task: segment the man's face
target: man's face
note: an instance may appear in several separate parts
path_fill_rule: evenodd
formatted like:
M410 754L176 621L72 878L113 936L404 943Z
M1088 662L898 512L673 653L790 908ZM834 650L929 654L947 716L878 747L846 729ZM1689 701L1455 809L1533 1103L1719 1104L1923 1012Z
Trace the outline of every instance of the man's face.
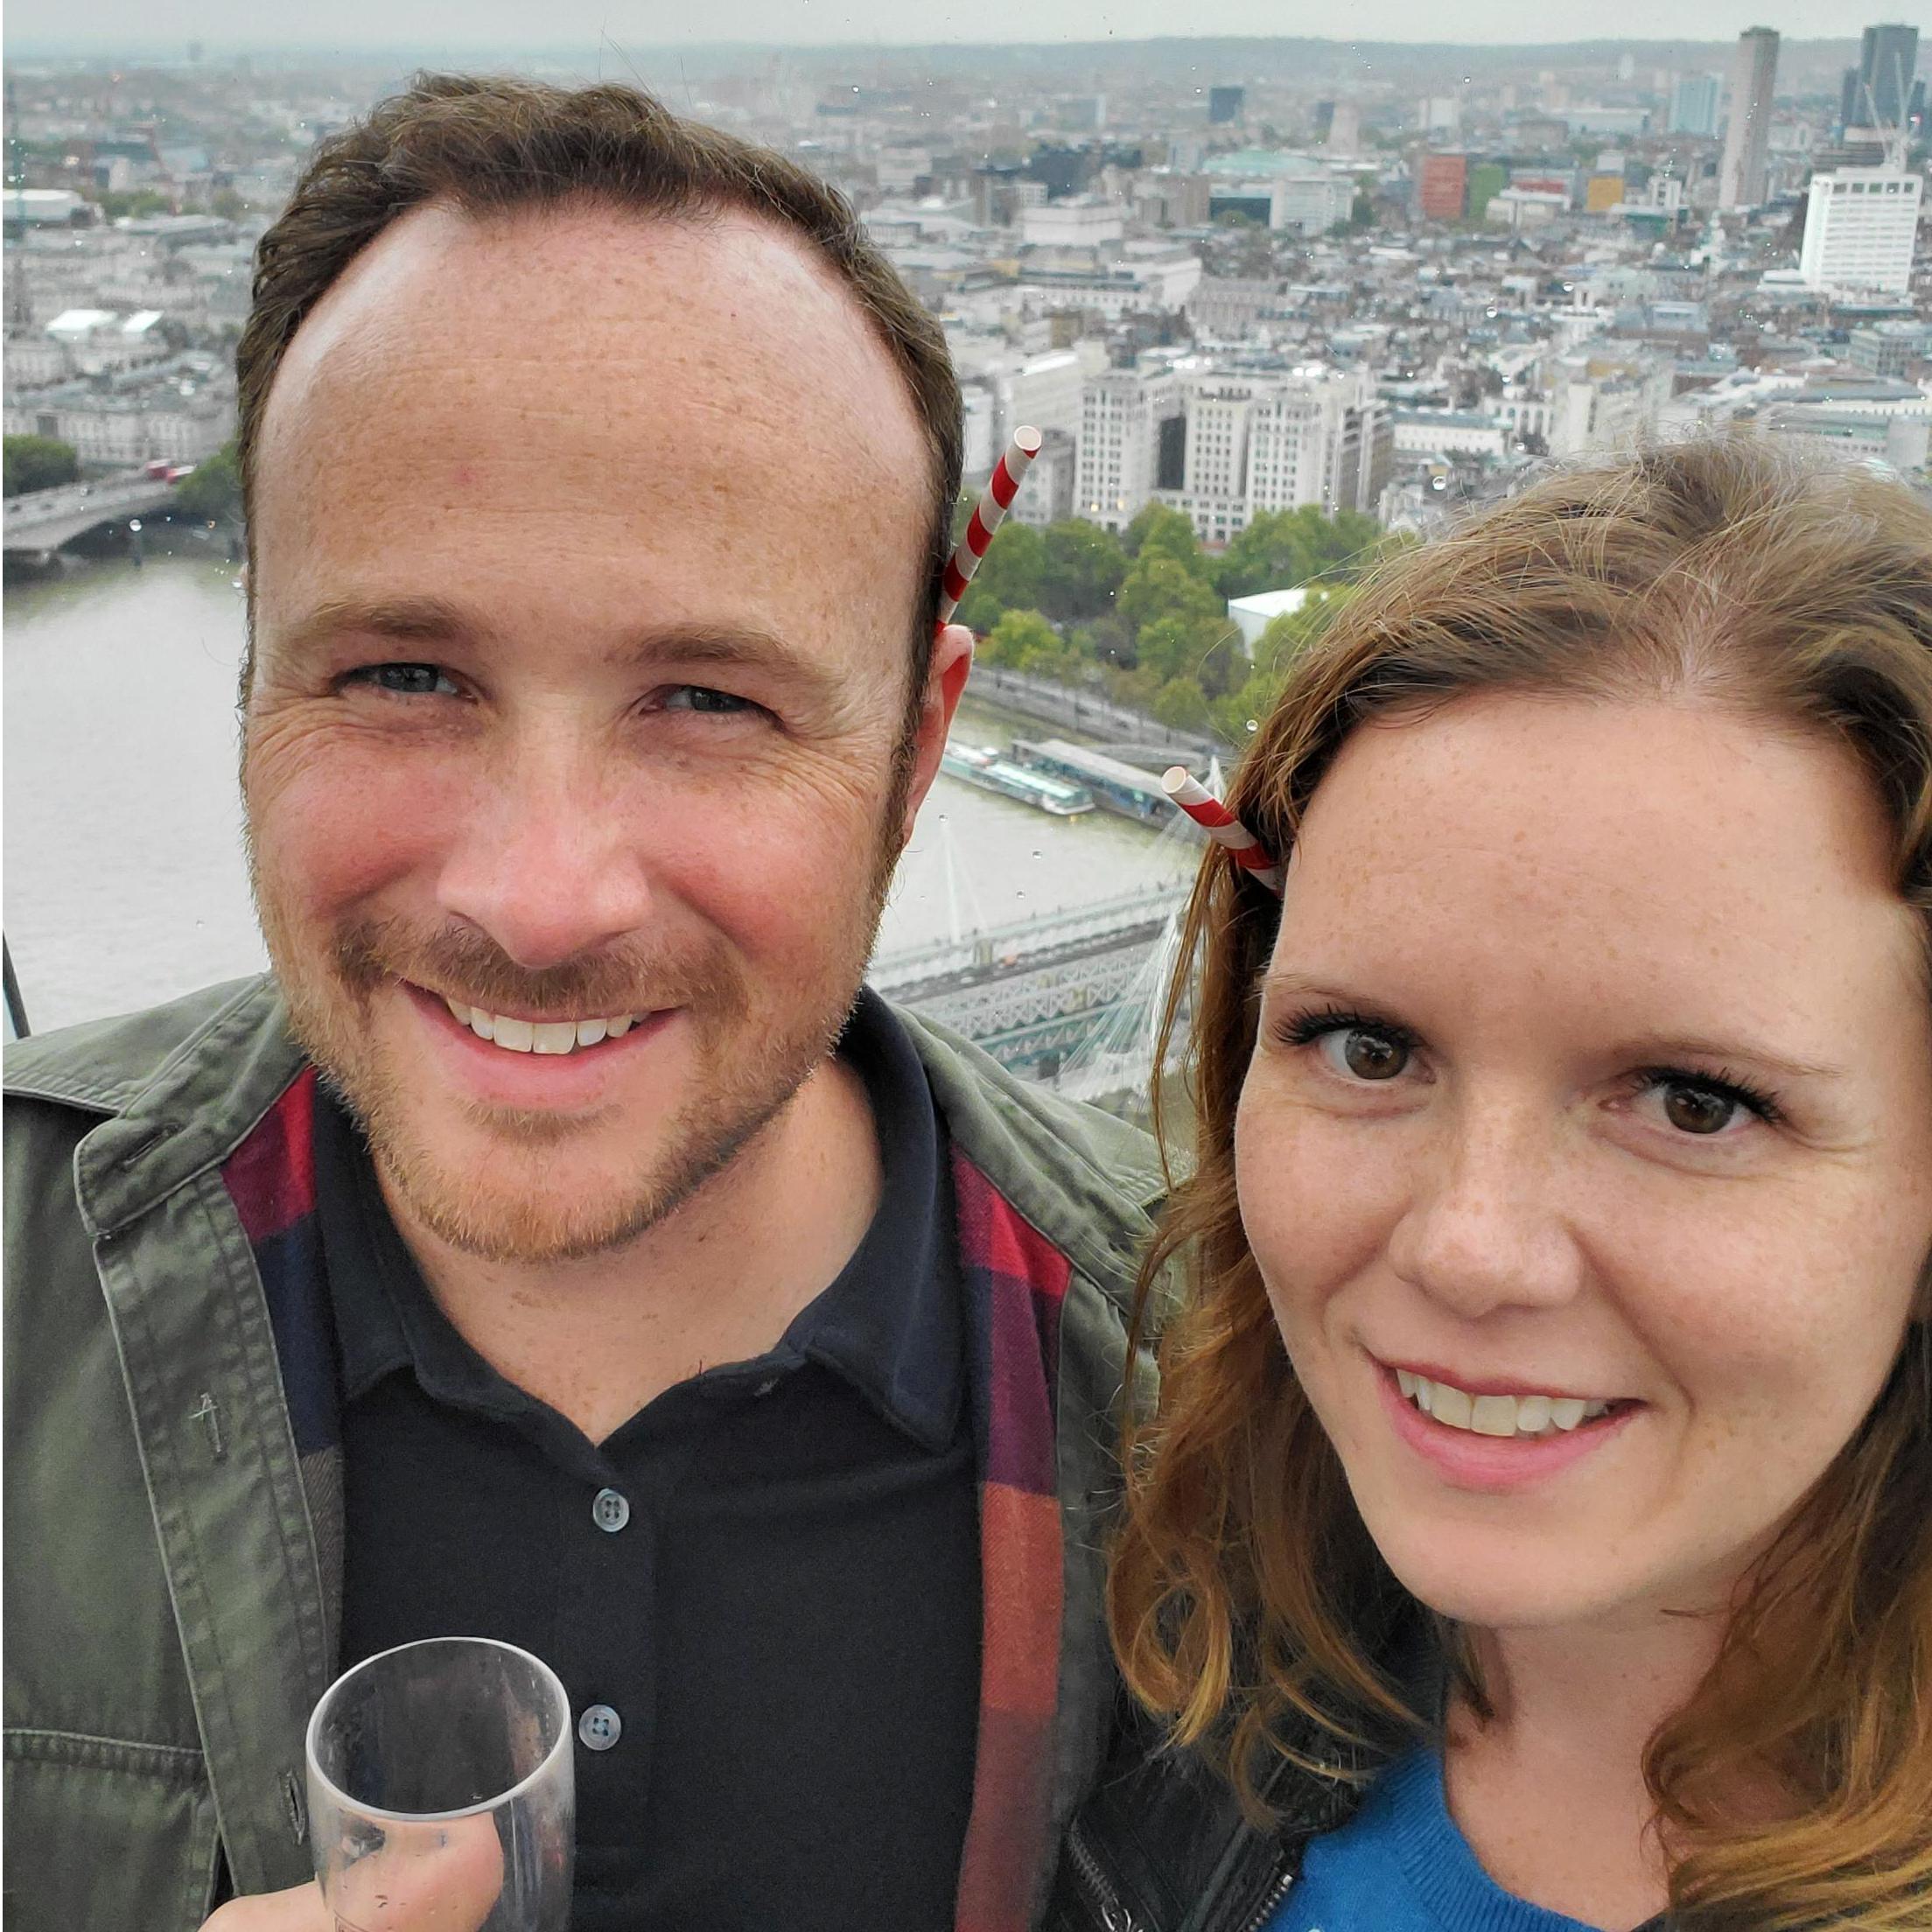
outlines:
M945 722L928 704L905 777L910 637L931 466L904 386L850 298L781 233L732 214L685 227L591 208L474 219L434 206L406 216L361 255L301 328L275 381L259 441L254 511L256 671L245 720L244 788L262 923L299 1037L364 1120L392 1195L441 1239L494 1258L533 1260L596 1252L650 1226L758 1133L821 1061L855 994L902 833L935 765Z

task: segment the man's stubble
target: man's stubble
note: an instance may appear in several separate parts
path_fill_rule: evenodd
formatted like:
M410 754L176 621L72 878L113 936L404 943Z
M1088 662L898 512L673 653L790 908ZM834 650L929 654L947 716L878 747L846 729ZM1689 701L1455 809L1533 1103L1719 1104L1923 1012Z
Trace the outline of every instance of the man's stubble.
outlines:
M774 1123L836 1046L857 998L899 858L913 762L910 732L898 747L863 896L816 988L786 1010L780 998L764 1015L721 934L685 957L612 949L537 973L521 968L474 927L414 934L396 920L346 919L324 935L304 934L263 865L252 823L245 829L251 892L294 1037L360 1127L386 1187L424 1230L455 1250L495 1264L546 1265L608 1253L647 1234L730 1166ZM682 1009L696 1034L692 1090L662 1123L654 1155L604 1198L570 1202L549 1184L559 1155L595 1122L459 1102L462 1115L528 1177L513 1189L449 1167L412 1124L402 1067L373 1049L372 1009L377 989L396 980L464 990L480 1008L578 1015ZM796 986L795 977L774 985L774 996Z

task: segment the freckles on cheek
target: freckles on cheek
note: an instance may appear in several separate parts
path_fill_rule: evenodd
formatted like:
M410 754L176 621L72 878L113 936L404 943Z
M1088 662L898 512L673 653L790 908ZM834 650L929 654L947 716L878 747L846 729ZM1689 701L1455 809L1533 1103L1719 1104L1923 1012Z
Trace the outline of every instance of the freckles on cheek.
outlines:
M1270 1116L1244 1110L1237 1141L1237 1183L1243 1228L1291 1348L1317 1322L1328 1301L1376 1270L1402 1212L1402 1163L1357 1133L1300 1109Z

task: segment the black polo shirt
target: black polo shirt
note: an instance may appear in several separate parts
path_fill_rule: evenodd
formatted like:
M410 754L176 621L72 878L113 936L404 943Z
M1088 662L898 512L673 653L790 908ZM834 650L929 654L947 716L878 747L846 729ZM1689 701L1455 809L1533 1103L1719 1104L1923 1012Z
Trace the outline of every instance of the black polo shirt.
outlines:
M578 1720L576 1932L940 1931L951 1926L976 1754L981 1616L976 1475L965 1396L963 1312L944 1136L921 1066L897 1018L865 994L839 1050L867 1088L883 1155L879 1210L853 1258L764 1357L711 1369L659 1396L600 1445L491 1368L442 1315L387 1213L359 1131L332 1101L318 1098L316 1147L321 1230L343 1365L346 1526L344 1666L392 1645L437 1634L486 1634L528 1648L557 1670Z

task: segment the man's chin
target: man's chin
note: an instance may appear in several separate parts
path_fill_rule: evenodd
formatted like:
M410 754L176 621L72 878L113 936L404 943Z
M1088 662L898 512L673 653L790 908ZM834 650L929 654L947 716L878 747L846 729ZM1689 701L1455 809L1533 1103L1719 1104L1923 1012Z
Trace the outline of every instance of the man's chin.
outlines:
M628 1165L620 1172L582 1142L598 1137L579 1131L572 1146L553 1120L539 1119L550 1144L522 1137L446 1152L428 1146L423 1135L377 1114L363 1122L370 1149L393 1214L452 1250L493 1264L533 1266L581 1260L622 1249L675 1214L735 1160L789 1102L793 1088L701 1132L682 1120L668 1123L654 1154L627 1143Z

